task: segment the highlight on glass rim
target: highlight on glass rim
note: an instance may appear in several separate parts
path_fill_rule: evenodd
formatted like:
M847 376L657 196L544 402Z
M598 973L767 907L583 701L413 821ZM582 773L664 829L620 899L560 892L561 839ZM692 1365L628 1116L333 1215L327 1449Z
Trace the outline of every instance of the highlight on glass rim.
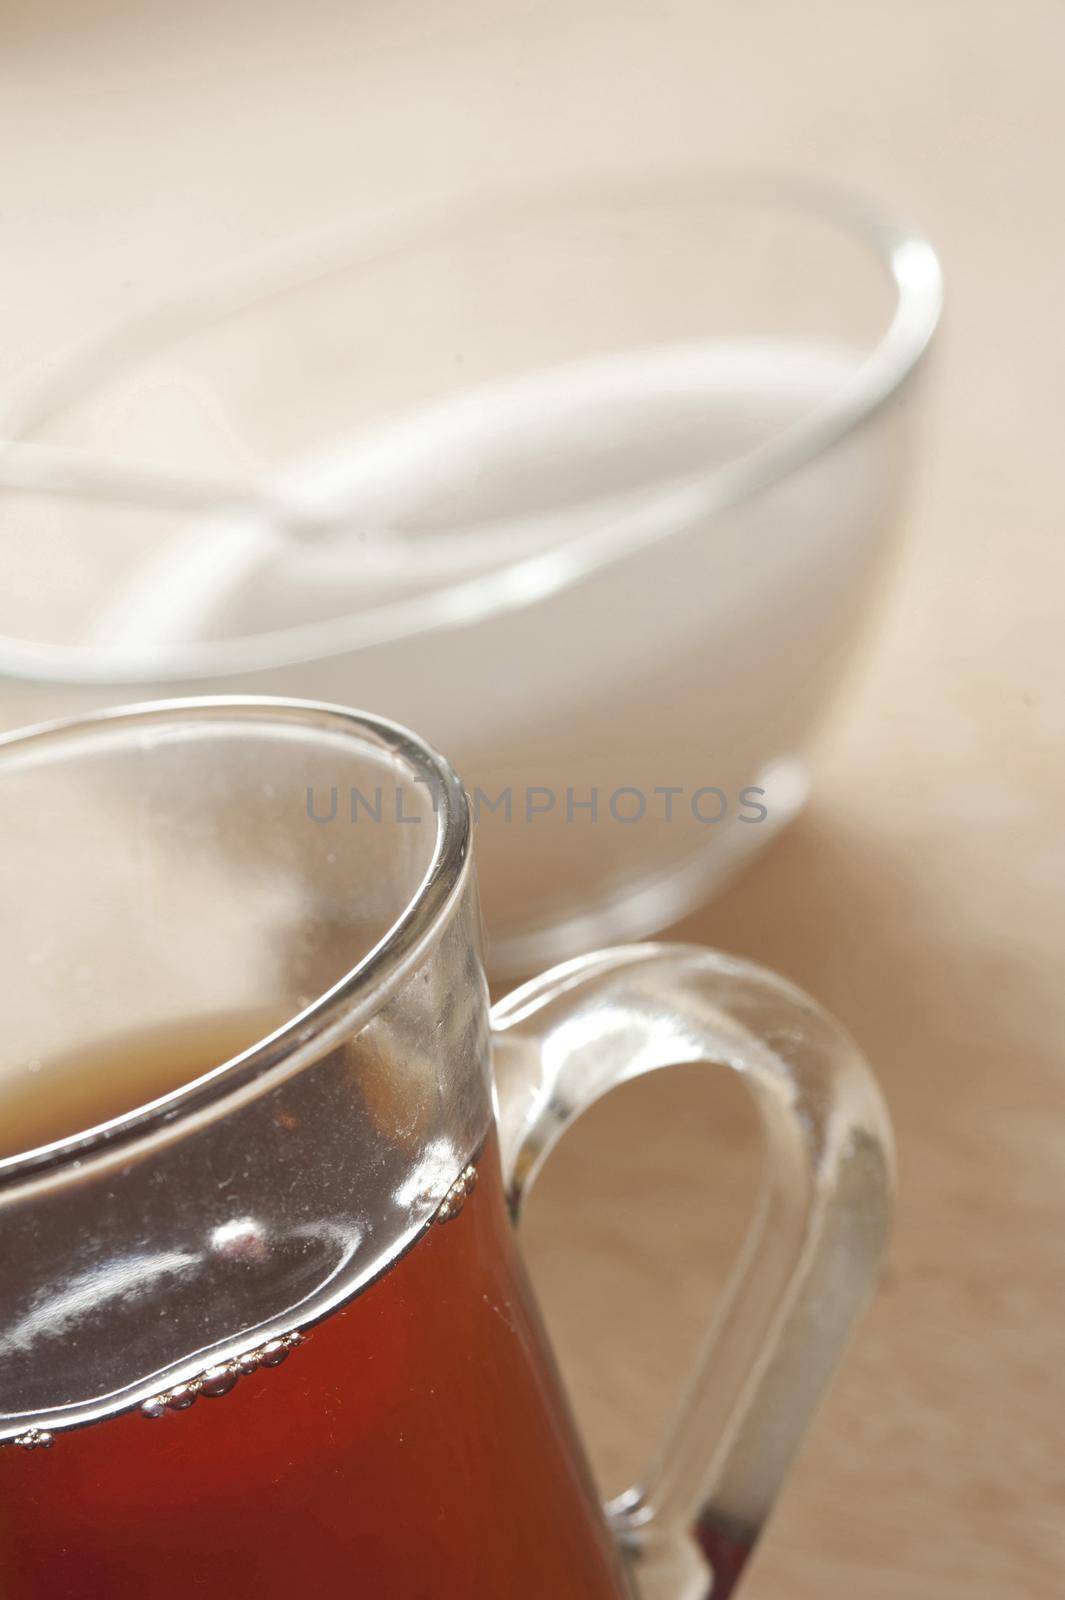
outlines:
M1065 240L1051 195L1065 106L1048 88L1065 18L1046 0L1021 19L985 1L889 12L814 0L814 8L475 4L136 7L13 2L2 27L0 123L7 135L0 460L0 1586L4 1600L288 1600L297 1589L402 1600L1048 1600L1065 1590L1065 1507L1058 1461L1065 1112L1059 1056L1063 785L1056 741L1065 662L1057 446L1065 323L1055 276Z

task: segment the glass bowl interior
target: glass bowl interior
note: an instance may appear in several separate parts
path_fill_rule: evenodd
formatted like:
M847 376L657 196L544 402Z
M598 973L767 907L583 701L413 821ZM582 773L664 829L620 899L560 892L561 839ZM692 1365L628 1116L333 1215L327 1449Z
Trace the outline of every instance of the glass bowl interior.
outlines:
M58 358L20 395L0 426L12 445L0 455L0 544L7 581L0 602L0 668L16 676L114 682L186 681L461 622L544 578L507 576L521 558L565 545L573 562L586 525L603 525L602 505L659 481L695 483L723 503L753 492L858 423L903 381L926 344L939 306L935 258L921 241L842 198L762 180L676 180L414 208L297 241ZM194 543L198 523L216 571L255 542L359 543L359 584L318 580L308 601L292 597L223 617L209 630L129 624L162 553ZM647 395L647 360L659 361L659 388L683 389L693 361L700 367L684 417L663 427ZM504 581L449 605L453 586L495 575ZM625 551L598 537L579 570Z

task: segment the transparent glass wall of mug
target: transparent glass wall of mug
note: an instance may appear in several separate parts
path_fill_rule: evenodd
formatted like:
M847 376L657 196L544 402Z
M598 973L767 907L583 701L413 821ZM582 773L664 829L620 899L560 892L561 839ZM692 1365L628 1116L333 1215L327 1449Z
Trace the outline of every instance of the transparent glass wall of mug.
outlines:
M310 1580L328 1592L360 1585L379 1597L505 1594L678 1595L677 1563L719 1596L749 1549L843 1334L868 1292L883 1229L888 1163L880 1103L859 1058L837 1029L779 981L703 952L648 949L608 953L554 972L488 1015L466 801L452 771L414 736L381 721L306 703L214 700L112 713L0 741L0 869L4 1044L0 1061L0 1229L4 1230L5 1292L0 1331L0 1575L6 1596L204 1592L268 1600ZM772 1182L760 1240L694 1385L687 1417L640 1491L601 1511L528 1289L509 1219L553 1140L584 1105L626 1076L691 1058L724 1060L749 1080L767 1125ZM490 1055L494 1025L498 1128L493 1113Z
M0 1586L6 1596L214 1594L270 1600L310 1581L321 1591L395 1596L579 1592L616 1600L621 1569L551 1367L507 1219L491 1112L487 1004L465 805L454 775L398 730L311 708L215 707L116 716L0 746L3 1009L0 1199L5 1268L0 1353Z

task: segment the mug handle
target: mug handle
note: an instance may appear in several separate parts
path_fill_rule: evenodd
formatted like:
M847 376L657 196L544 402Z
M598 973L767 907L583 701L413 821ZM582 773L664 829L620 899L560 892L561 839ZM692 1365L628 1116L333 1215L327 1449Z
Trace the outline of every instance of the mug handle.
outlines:
M822 1390L873 1288L887 1233L893 1183L892 1139L886 1109L871 1071L846 1032L797 987L760 967L697 946L644 944L600 952L556 967L500 1000L491 1013L501 1151L510 1207L515 1219L546 1158L573 1120L613 1088L660 1068L695 1062L724 1065L743 1079L759 1111L766 1150L762 1199L674 1422L641 1484L611 1501L606 1510L642 1600L726 1600L750 1555Z

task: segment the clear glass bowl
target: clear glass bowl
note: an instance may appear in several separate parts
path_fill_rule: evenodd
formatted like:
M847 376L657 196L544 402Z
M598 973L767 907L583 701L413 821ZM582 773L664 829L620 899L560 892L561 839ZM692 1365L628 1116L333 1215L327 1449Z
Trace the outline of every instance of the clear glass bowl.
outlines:
M838 684L880 584L914 430L909 380L935 331L942 296L938 262L928 242L848 196L751 176L667 179L417 205L299 240L62 355L16 398L0 450L0 666L5 724L157 695L264 692L356 705L416 727L454 761L472 797L492 970L508 975L664 926L715 890L798 810L808 787L803 753ZM373 796L353 801L354 826L373 826Z

